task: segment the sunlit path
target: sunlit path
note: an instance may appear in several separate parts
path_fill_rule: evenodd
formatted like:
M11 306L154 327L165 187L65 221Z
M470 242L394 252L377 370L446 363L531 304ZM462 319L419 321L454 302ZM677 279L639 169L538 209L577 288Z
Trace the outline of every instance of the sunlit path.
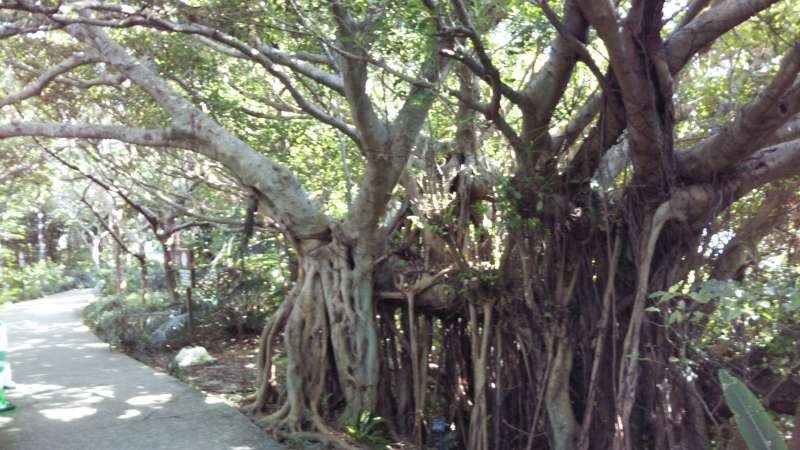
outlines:
M240 413L215 399L208 397L171 377L157 372L122 354L112 352L80 323L79 311L93 297L90 290L79 290L12 305L0 311L0 319L9 325L9 355L17 388L9 392L8 398L17 405L17 410L0 415L0 449L60 450L125 449L277 449L282 447L267 441L265 436Z

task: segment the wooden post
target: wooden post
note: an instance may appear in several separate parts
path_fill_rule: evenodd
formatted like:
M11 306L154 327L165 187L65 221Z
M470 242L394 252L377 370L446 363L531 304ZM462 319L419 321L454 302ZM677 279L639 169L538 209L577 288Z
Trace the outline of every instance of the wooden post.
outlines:
M193 324L194 316L193 312L192 291L192 287L187 287L187 324L188 336L189 344L192 344L194 340L194 331Z
M180 248L176 250L178 251L180 268L179 270L181 285L186 288L187 302L187 328L189 345L194 342L194 316L192 296L192 289L195 284L195 271L193 253L191 249Z

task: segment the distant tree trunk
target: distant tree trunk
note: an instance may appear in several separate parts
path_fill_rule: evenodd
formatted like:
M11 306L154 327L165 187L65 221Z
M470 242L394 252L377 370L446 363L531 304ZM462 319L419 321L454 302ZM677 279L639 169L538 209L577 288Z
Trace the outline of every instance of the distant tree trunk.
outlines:
M123 252L124 250L121 242L115 238L113 254L115 274L115 292L118 296L124 293L126 286ZM121 211L113 210L109 216L109 230L116 236L121 236L121 230L119 222L121 219Z
M121 245L119 243L115 243L114 248L114 256L115 278L115 293L119 295L124 293L125 287L125 277L124 270L123 253Z
M91 258L96 270L98 270L101 268L102 242L102 233L98 232L97 234L92 234L91 239Z
M45 236L45 222L44 215L42 212L38 212L36 218L36 225L37 259L38 262L45 262L47 253L47 248Z
M176 272L174 266L174 254L172 250L173 243L168 241L162 241L163 267L165 278L165 284L170 303L176 303L179 301L178 292L178 288L176 280Z
M137 258L139 262L140 268L141 292L141 298L142 304L146 304L149 288L148 271L147 262L144 256L143 251Z

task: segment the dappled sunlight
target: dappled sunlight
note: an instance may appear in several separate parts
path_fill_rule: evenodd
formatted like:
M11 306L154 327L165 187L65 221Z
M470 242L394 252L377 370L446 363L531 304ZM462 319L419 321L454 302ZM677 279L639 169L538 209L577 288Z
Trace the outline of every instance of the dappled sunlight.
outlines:
M117 419L129 419L137 417L141 415L141 411L134 409L128 409L122 414L118 416L117 415Z
M265 437L243 417L216 398L208 397L173 379L165 373L157 372L122 354L112 352L107 344L100 342L77 321L78 307L62 308L63 314L42 315L40 320L32 317L19 303L11 314L6 308L0 317L9 327L11 344L9 358L14 370L15 389L7 391L7 398L18 407L14 410L0 415L0 448L68 449L113 448L175 448L177 438L179 448L202 448L261 449ZM32 301L32 308L38 312L45 310L45 305ZM203 417L203 427L197 428L197 417Z
M218 397L210 396L206 396L205 401L205 403L211 405L216 404L225 403L224 400Z
M86 417L94 414L98 411L96 408L84 407L75 407L73 408L57 408L40 410L40 413L50 420L56 420L66 422L68 422Z
M103 385L105 386L83 387L78 387L65 389L59 392L63 396L69 396L82 399L84 398L88 399L101 398L114 398L114 387L111 385Z
M171 394L157 394L153 395L142 395L130 398L125 402L128 404L134 406L155 406L162 405L168 402L172 399L173 395Z
M33 396L40 393L45 392L53 391L59 389L63 389L63 386L52 384L44 384L28 383L24 384L17 384L13 394L20 395L29 396Z
M34 305L26 309L26 313L37 316L57 316L62 313L72 311L76 309L75 303L59 303L41 302L39 303L35 302L30 302Z
M80 347L84 348L107 348L108 346L108 344L99 342L97 343L93 343L85 344Z

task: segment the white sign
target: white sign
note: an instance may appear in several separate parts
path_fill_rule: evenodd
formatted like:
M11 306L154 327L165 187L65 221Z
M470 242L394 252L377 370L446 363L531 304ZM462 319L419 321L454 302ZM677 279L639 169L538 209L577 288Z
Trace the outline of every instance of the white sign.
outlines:
M180 280L180 284L184 287L188 288L192 287L191 284L191 270L187 269L181 269L179 270Z

